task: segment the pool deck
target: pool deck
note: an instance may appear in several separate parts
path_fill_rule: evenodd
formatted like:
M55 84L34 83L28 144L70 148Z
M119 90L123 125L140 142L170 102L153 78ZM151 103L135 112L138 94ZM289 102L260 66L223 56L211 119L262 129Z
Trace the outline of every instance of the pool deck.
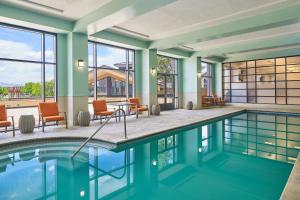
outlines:
M222 108L215 108L196 110L187 110L183 109L161 112L161 115L157 116L152 116L142 115L137 119L133 116L127 117L127 140L124 136L124 125L123 121L116 123L113 118L99 133L95 135L94 139L116 145L122 143L156 134L181 127L190 125L196 123L207 121L212 119L230 114L233 114L245 110L241 108L224 107ZM0 136L0 147L4 145L11 144L17 142L44 140L57 139L61 138L68 139L84 139L90 136L100 125L100 120L92 122L89 127L80 127L76 126L66 129L62 126L58 127L54 126L50 127L46 127L44 134L41 130L35 129L34 133L30 134L22 134L17 131L15 137L13 138L11 133L2 133Z

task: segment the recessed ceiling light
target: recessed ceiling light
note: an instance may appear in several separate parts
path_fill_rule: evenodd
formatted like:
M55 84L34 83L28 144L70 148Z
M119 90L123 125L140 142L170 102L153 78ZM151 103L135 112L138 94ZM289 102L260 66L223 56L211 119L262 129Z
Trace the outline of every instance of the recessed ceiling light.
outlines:
M141 37L147 38L151 37L148 35L133 31L122 27L116 26L114 26L111 28L126 32L130 34L131 34Z

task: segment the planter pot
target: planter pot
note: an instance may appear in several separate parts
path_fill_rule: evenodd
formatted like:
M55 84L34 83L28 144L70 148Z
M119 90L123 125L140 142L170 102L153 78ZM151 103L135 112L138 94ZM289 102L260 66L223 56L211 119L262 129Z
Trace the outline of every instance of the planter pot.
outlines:
M81 111L78 113L78 117L77 118L79 126L89 126L90 124L90 116L91 116L89 112L90 111Z
M160 115L160 105L156 104L158 105L152 105L151 110L152 115Z
M24 134L28 133L32 133L34 129L35 125L35 119L33 115L21 115L19 121L19 128L20 132Z
M187 111L188 110L192 110L193 108L193 102L191 101L189 101L186 106Z

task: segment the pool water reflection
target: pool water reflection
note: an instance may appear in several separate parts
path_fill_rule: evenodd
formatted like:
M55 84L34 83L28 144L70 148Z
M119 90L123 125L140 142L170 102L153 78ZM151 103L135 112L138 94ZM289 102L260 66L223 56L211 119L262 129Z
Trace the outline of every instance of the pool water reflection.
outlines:
M133 143L110 150L94 145L87 146L73 162L68 158L79 144L69 142L38 145L21 149L14 149L0 153L0 199L131 199L251 199L278 199L285 185L299 151L300 135L297 128L300 122L298 117L294 116L258 114L256 113L246 113L204 125L194 126L170 132L154 138Z

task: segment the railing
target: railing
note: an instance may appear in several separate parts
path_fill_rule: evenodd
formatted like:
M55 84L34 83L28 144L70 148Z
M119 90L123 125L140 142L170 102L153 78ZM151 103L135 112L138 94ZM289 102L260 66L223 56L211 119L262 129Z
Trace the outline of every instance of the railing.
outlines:
M71 158L73 159L87 143L102 129L113 117L120 117L121 112L123 113L124 121L124 133L125 139L127 138L126 121L126 112L122 109L118 109L116 110L115 110L113 114L108 118L106 120L91 136L87 139L86 140L86 141L82 143L78 149L72 154ZM118 116L117 114L118 112Z

